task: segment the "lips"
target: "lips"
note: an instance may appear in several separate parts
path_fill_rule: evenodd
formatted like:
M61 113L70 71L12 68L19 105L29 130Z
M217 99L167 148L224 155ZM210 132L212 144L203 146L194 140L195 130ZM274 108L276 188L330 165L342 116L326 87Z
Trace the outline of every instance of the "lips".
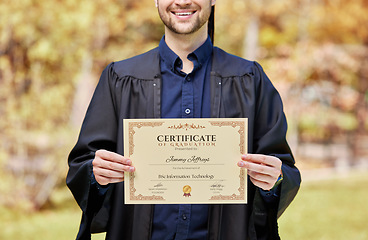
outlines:
M196 11L194 10L188 10L184 11L172 11L173 14L177 16L181 16L183 17L190 16L196 13Z

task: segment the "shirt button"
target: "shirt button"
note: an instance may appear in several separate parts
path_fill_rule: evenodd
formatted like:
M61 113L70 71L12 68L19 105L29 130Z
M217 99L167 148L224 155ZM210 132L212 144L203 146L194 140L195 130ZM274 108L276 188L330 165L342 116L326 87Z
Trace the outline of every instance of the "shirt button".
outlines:
M188 107L186 110L185 108L185 113L188 114L190 114L191 111Z
M189 76L185 79L189 82L191 81L191 77Z
M187 218L187 217L184 213L182 216L183 221L184 220L188 219Z

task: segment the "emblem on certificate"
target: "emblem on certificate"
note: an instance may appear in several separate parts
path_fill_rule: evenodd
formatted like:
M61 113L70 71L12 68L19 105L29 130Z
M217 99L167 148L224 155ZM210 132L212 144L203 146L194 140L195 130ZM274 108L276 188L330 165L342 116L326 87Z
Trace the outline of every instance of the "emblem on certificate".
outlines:
M189 185L185 185L183 188L184 195L182 196L189 197L191 196L190 191L191 193L191 187Z
M134 173L125 173L125 204L192 204L199 203L216 204L237 203L242 204L247 203L247 174L246 170L237 166L241 154L247 153L247 119L243 118L229 119L212 119L124 119L124 155L130 158L136 169Z

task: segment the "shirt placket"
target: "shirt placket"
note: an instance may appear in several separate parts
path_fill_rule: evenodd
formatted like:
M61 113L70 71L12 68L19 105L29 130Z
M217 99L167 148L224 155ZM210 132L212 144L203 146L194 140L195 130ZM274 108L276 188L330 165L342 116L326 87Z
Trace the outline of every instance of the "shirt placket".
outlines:
M182 118L193 118L194 116L194 100L193 83L191 74L189 74L185 76L185 77L182 84Z
M175 237L175 240L183 240L188 238L189 228L191 217L191 205L187 204L182 204L180 205L179 206L179 212L177 225L177 229Z

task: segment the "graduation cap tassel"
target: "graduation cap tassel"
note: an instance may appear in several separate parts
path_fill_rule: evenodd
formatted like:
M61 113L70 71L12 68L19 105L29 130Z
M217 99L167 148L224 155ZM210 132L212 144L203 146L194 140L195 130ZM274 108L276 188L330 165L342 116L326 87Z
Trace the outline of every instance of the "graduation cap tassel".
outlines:
M208 27L208 33L211 39L212 43L213 45L214 43L214 30L215 32L214 23L215 19L214 18L215 10L215 6L212 6L211 13L210 18L209 16Z

